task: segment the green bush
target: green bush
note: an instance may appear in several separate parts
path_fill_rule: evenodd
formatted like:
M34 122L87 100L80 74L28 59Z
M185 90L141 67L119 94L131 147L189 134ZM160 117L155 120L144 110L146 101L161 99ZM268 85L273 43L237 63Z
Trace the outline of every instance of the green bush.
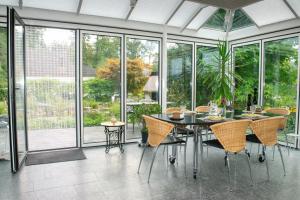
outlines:
M102 113L94 112L89 112L84 115L84 122L83 122L85 127L96 126L100 125L104 120L103 114Z
M6 106L5 102L0 102L0 115L5 114L7 114L7 104Z

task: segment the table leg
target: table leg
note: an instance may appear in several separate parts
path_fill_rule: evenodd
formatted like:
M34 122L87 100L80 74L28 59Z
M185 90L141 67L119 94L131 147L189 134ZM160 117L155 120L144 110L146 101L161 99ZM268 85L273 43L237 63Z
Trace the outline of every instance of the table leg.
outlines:
M203 156L203 140L202 135L203 127L199 129L200 135L199 136L200 142L199 140L200 144L200 148L201 156Z
M177 145L172 145L172 152L169 158L170 163L173 164L174 164L176 160L177 150ZM173 131L173 136L176 137L177 137L177 128L175 127Z
M105 152L108 153L110 149L109 142L109 131L107 127L105 127L106 142L106 147Z
M119 129L118 135L118 139L119 147L122 154L124 152L122 140L122 135L124 132L124 128L122 125Z
M199 158L198 153L198 127L196 126L194 126L194 145L193 160L193 167L194 165L193 172L193 176L196 180L197 177L198 167L198 161L199 163L198 156Z

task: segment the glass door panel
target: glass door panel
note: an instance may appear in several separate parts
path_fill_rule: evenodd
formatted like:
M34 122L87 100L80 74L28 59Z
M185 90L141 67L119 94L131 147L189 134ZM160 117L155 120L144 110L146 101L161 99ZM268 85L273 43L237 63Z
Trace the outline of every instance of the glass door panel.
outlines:
M27 144L26 121L26 104L25 100L26 98L25 93L26 95L25 76L25 40L24 36L25 26L18 21L18 18L15 18L15 24L14 43L15 53L14 57L15 61L14 71L15 79L15 95L16 117L17 138L18 158L19 166L26 155L27 149Z
M206 83L205 82L205 78L212 72L211 68L215 66L216 66L216 56L218 55L218 51L217 47L199 45L196 49L196 107L199 106L208 105L208 104L212 99L212 94L211 90L207 87L204 87L208 84Z
M177 107L184 106L190 110L192 106L192 77L193 55L193 45L191 44L168 42L167 45L167 66L168 64L167 73L167 107Z
M141 136L140 129L141 131L141 124L137 122L140 120L135 117L135 111L139 109L143 104L148 106L152 105L156 106L159 102L159 77L160 55L160 41L135 38L126 38L126 57L127 66L126 64L127 90L126 108L127 120L127 126L126 139L140 138Z
M291 113L288 119L288 125L287 123L288 132L295 133L296 117L297 96L298 64L298 37L294 37L290 38L264 42L264 76L265 80L264 91L264 108L277 107L286 107L290 109ZM285 141L284 135L280 135L278 140ZM294 143L296 141L289 141Z
M26 58L27 104L29 150L32 151L58 149L63 148L76 147L76 91L75 38L75 30L48 28L30 26L26 28Z
M99 125L105 121L110 121L113 116L119 121L121 118L121 95L120 91L121 85L121 37L117 36L101 35L84 33L82 36L82 84L83 118L83 144L104 142L105 140L104 128Z
M259 70L260 46L258 43L243 46L235 47L233 51L234 55L234 70L237 75L242 79L240 80L235 80L234 104L234 109L245 110L247 106L248 95L251 95L253 104L258 105L259 99L258 101L259 83Z
M12 148L11 155L12 167L12 171L16 172L21 166L26 157L28 148L27 147L26 105L26 93L25 58L25 25L14 9L8 8L8 25L9 29L8 42L9 74L9 104L10 104L9 108L10 118L9 122L10 124L11 144Z

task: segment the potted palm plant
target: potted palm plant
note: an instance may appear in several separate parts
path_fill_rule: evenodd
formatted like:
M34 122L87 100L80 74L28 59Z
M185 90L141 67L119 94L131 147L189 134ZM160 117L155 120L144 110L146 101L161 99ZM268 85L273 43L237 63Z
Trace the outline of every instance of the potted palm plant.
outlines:
M226 110L226 106L229 101L232 101L233 98L232 89L234 85L234 79L239 80L241 79L238 75L234 74L229 68L230 55L231 55L230 51L228 49L228 45L226 41L219 41L217 46L218 50L218 54L216 55L215 56L214 65L210 67L206 74L206 79L205 77L204 82L211 90L213 99L218 105L223 107L224 111Z

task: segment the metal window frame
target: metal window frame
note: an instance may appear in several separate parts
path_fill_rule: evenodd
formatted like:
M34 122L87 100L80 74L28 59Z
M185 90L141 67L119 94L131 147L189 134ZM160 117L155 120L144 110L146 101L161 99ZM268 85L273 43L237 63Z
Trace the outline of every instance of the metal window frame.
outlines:
M262 100L262 106L264 101L263 97L265 82L265 61L264 63L265 57L265 43L268 42L276 41L281 40L297 37L298 37L299 47L300 45L300 33L295 33L293 34L289 34L275 37L263 39L261 40L262 44L262 61L261 59L262 65L262 86L261 90ZM296 102L296 114L295 134L299 134L300 132L299 120L300 112L299 106L300 104L300 97L299 99L300 91L300 62L300 48L298 48L298 66L297 83ZM297 148L299 147L299 142L298 138L293 138L295 139L294 144L292 147Z
M239 44L235 44L231 45L231 57L232 61L231 66L231 70L234 74L235 72L235 48L243 47L245 46L257 44L259 45L259 58L258 75L258 86L257 84L258 92L258 105L261 106L262 106L262 101L263 95L261 94L262 78L262 64L261 60L262 58L262 54L261 49L262 45L260 40L256 41L253 41ZM233 91L234 93L235 88L234 86Z
M195 53L194 70L194 83L193 81L194 89L194 97L193 101L195 105L194 104L193 110L198 106L200 105L196 105L197 99L197 51L198 47L213 47L217 48L217 44L213 44L201 43L195 43L195 50L194 55Z
M191 83L190 81L191 89L191 108L189 109L194 110L195 104L194 100L195 98L195 89L194 85L195 79L195 42L190 41L186 41L174 39L167 39L166 44L166 51L168 51L168 43L184 44L191 45L192 45L192 58L191 65L192 63L191 70L192 68L191 75ZM166 83L168 82L168 57L167 55L166 66ZM166 93L166 101L168 101L167 93L168 89L167 84L164 92ZM165 102L166 106L167 108L167 102Z
M120 109L121 117L120 115L122 122L124 119L124 112L122 108L123 104L124 104L123 93L124 88L123 90L124 85L122 84L123 82L124 67L123 56L123 43L124 37L123 39L123 34L114 33L110 33L98 31L84 31L80 30L80 35L79 39L80 43L79 54L79 82L79 99L80 99L78 107L80 120L79 121L80 124L77 126L81 127L79 129L80 140L77 142L79 142L81 147L91 147L105 145L105 140L103 141L91 142L84 142L84 132L83 117L84 119L83 112L83 99L82 101L83 93L83 81L82 72L83 52L82 46L83 36L85 34L96 35L100 36L115 37L120 39L120 66L121 72L120 77L121 75L120 94Z
M124 47L123 45L124 51L124 60L123 58L124 64L124 73L123 78L124 78L123 82L124 92L123 99L124 97L123 104L123 109L124 115L123 113L124 118L123 120L127 125L127 114L126 110L127 106L127 67L127 39L132 39L154 41L158 42L158 47L159 55L158 53L159 58L159 62L158 66L159 68L158 72L159 72L158 76L159 80L159 84L158 88L159 94L158 100L159 99L158 103L162 108L162 86L161 86L163 74L162 73L162 51L161 51L163 40L162 42L162 38L157 38L149 36L141 36L124 34ZM139 142L141 137L137 138L132 138L128 139L127 136L127 126L125 129L125 133L124 142Z

